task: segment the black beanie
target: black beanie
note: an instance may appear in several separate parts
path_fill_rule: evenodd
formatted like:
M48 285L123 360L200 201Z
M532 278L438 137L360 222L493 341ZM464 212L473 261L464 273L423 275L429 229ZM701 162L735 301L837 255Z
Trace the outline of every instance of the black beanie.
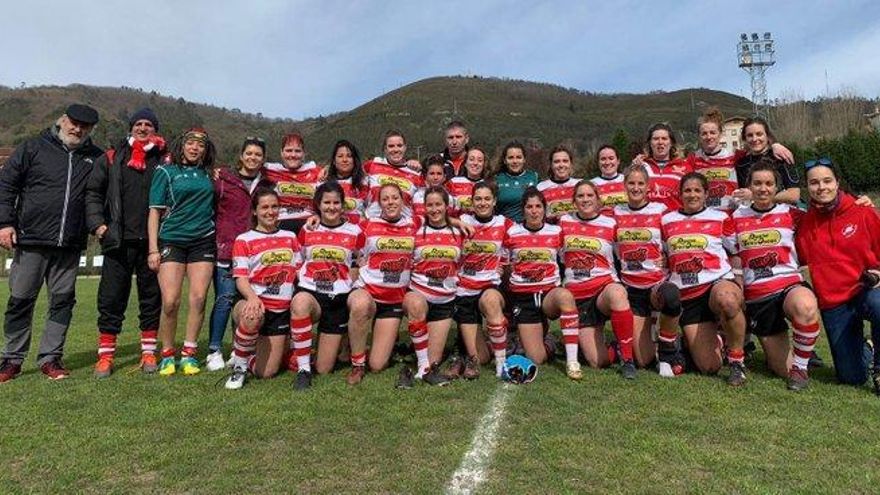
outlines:
M151 122L156 131L160 130L159 129L159 124L158 119L155 113L148 107L144 107L137 111L130 117L129 124L129 129L131 129L137 121L142 120L147 120Z

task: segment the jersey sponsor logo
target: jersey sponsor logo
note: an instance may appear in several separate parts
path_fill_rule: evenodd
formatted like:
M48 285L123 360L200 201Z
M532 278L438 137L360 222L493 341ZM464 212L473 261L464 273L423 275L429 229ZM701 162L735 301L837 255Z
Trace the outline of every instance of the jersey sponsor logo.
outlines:
M588 254L585 255L577 256L568 261L567 265L572 271L574 277L579 279L588 278L591 276L591 270L595 268L596 264L595 256Z
M464 254L493 254L497 252L497 243L489 242L472 241L468 240L464 242L463 248Z
M649 229L619 229L617 235L617 242L650 242L653 236Z
M602 244L600 240L589 237L570 236L565 238L565 248L572 250L585 250L593 252L597 252L601 250Z
M377 249L381 251L412 251L414 248L414 239L408 238L380 237L376 242Z
M703 259L695 256L687 260L676 263L674 271L679 274L683 285L697 285L699 281L699 274L703 269Z
M613 193L604 195L601 199L603 206L613 206L625 204L627 203L627 198L625 193Z
M260 258L260 262L263 266L267 266L279 264L289 264L293 259L293 251L289 249L278 249L267 251L261 254Z
M390 284L396 284L400 283L402 273L408 266L410 258L404 257L383 260L379 265L379 269L383 277L383 283Z
M386 175L380 176L378 181L380 186L386 186L384 185L394 184L401 188L402 191L406 192L412 188L412 182L404 178L397 177Z
M575 206L569 201L559 201L561 202L556 202L550 205L550 214L556 216L570 212L575 210Z
M758 230L760 231L747 232L739 235L738 241L742 248L750 248L768 246L774 246L779 244L782 238L781 233L777 230Z
M545 267L536 267L534 268L523 269L518 272L523 280L524 283L539 283L544 281L546 271Z
M315 188L313 185L307 184L288 182L279 182L277 185L278 190L281 195L288 196L303 196L311 198L314 196Z
M705 236L699 235L680 235L680 236L672 236L668 242L668 245L672 251L676 251L705 250L708 245L708 240Z
M310 252L311 258L316 261L324 261L343 262L346 257L346 253L343 249L321 246L319 247L314 247Z
M262 281L264 286L264 289L261 295L274 295L276 296L280 294L280 289L287 279L287 273L283 269L273 274L264 276Z
M420 254L425 259L433 259L454 260L457 256L457 249L450 247L443 247L429 246L421 249Z
M536 261L541 262L550 262L553 258L552 252L550 250L542 249L522 249L517 252L517 261L522 262Z
M841 230L841 234L846 238L848 238L852 236L856 233L857 229L857 225L853 224L848 224Z
M709 186L707 193L708 198L714 199L718 199L723 197L726 193L726 186L722 183L714 183Z
M458 200L461 208L464 209L471 209L473 205L473 201L471 197L460 197Z
M749 260L748 264L749 268L753 271L755 279L770 278L773 274L772 270L778 263L778 253L770 251L763 255Z
M344 204L344 210L347 211L351 211L356 209L357 207L357 201L354 199L350 198L346 198Z
M710 181L725 180L730 180L730 172L728 169L718 168L703 169L699 172Z
M451 275L450 267L446 266L441 266L439 267L429 268L424 272L427 278L427 285L431 287L443 287L445 279Z
M628 271L639 271L643 269L643 265L647 258L647 248L643 247L639 248L622 253L622 259Z

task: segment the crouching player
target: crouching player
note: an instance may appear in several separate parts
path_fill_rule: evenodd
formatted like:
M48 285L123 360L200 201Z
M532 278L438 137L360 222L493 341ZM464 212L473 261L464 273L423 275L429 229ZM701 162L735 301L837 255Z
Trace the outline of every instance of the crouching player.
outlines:
M300 246L295 233L278 228L280 203L277 193L270 189L261 188L254 192L251 208L255 219L255 227L237 237L233 246L233 276L236 280L236 287L243 298L233 307L233 319L236 325L233 344L233 371L226 383L226 389L240 389L248 372L258 377L272 377L280 371L287 349L288 333L295 343L300 368L295 381L295 388L302 391L311 385L310 357L311 345L311 328L295 329L291 327L290 308L297 271L301 262Z

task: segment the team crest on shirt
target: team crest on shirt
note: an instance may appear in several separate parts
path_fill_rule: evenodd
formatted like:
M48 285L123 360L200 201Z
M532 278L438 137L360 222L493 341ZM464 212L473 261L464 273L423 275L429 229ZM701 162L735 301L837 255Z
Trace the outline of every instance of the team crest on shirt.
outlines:
M377 249L381 251L412 251L414 248L414 240L410 238L380 237L376 242Z
M598 252L601 250L602 246L601 242L594 238L588 237L570 236L565 239L565 248L572 250L584 250L594 252Z
M343 262L346 257L346 252L342 249L322 246L312 248L310 253L313 260L318 261L322 261Z
M619 229L617 235L617 242L650 242L653 236L649 229L638 228L636 229Z
M777 230L758 230L760 231L747 232L739 235L738 239L739 245L743 248L750 248L768 246L774 246L779 244L782 238L781 233Z
M293 258L293 251L289 249L275 249L263 253L260 258L260 263L265 266L281 264L288 264L292 262Z
M856 233L858 227L854 224L848 224L841 230L841 235L842 233L843 237L848 238L852 236Z
M696 250L700 251L705 250L708 245L708 241L706 237L701 235L680 235L678 236L674 236L670 238L667 244L671 250L676 252Z
M548 262L552 260L553 256L550 250L542 249L522 249L517 252L517 260L521 262L537 261L540 262Z

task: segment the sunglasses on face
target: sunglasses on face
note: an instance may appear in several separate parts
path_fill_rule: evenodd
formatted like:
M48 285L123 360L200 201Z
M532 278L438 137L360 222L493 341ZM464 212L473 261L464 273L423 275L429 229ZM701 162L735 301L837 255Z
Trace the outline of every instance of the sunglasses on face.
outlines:
M807 171L814 167L819 166L825 166L831 168L833 167L833 162L828 158L823 157L805 162L804 168L806 172Z

